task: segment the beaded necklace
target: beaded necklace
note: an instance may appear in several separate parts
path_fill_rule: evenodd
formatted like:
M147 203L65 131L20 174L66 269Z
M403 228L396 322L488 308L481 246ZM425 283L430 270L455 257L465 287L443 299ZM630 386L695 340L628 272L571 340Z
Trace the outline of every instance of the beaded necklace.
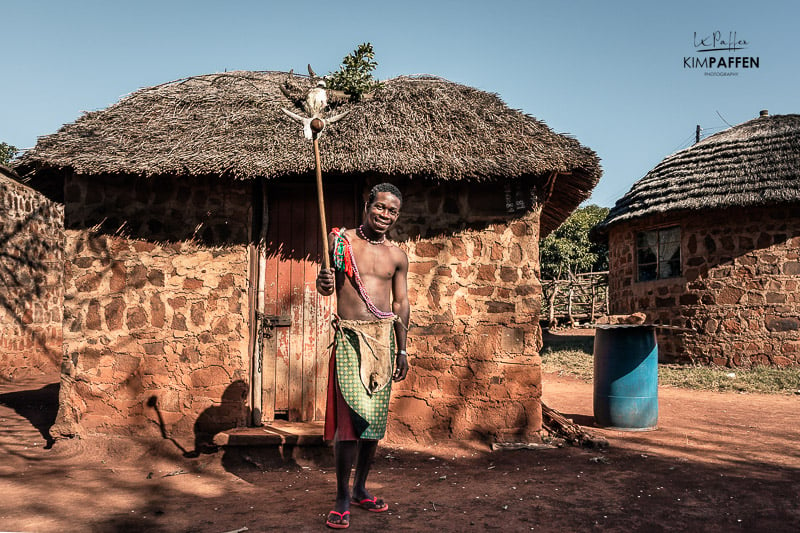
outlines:
M375 245L379 245L384 243L386 239L386 235L384 233L379 240L372 240L367 238L363 230L363 224L357 228L357 234L364 240L371 244Z
M336 240L334 246L334 265L337 270L343 271L354 280L357 288L362 299L371 313L380 319L385 319L395 317L394 313L382 311L375 306L368 294L358 271L351 245L344 232L344 228L340 229L336 228L332 231L336 236Z

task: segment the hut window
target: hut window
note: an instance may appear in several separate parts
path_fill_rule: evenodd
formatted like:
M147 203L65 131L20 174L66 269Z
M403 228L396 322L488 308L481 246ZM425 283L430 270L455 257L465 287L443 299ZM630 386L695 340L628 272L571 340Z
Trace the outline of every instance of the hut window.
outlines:
M651 231L637 233L637 255L638 281L647 281L675 277L679 277L681 273L680 248L680 227L675 226Z

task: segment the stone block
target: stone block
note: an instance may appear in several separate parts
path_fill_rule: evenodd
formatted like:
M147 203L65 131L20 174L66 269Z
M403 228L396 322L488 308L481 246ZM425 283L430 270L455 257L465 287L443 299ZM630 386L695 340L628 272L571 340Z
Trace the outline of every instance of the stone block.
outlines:
M143 349L145 354L150 355L165 355L165 347L163 341L158 341L156 342L148 342L143 344Z
M213 321L212 326L212 333L215 335L225 335L231 332L230 326L228 322L228 318L223 316L224 317L219 317Z
M504 353L515 354L519 354L524 353L525 343L525 331L521 328L503 328L500 339L500 345L501 349Z
M142 359L138 356L122 353L115 356L114 367L115 371L128 375L132 374L138 370Z
M497 287L494 295L497 299L502 300L509 300L511 297L511 290L507 288L499 287Z
M101 330L100 305L97 300L92 300L89 304L86 314L84 325L86 329L91 330Z
M145 311L142 307L128 308L127 315L126 325L129 330L134 330L142 327L146 325L148 321L147 316Z
M159 287L164 287L165 283L165 276L163 271L159 269L150 269L147 273L147 278L150 283L154 286Z
M767 316L765 320L765 324L768 330L772 332L783 332L800 330L800 319L793 317L789 317Z
M751 291L750 293L749 291L741 301L747 305L756 306L763 306L766 302L766 298L764 294L760 292Z
M453 277L453 273L450 267L446 266L441 266L436 269L436 275L440 277L449 278Z
M789 340L781 344L781 352L785 354L795 354L800 352L800 340Z
M532 227L527 223L523 221L518 221L516 222L512 222L509 226L514 236L521 237L525 235L530 235L534 233Z
M438 264L437 262L433 261L425 261L421 262L411 262L409 265L409 274L423 275L427 274L434 270Z
M474 296L482 296L486 297L490 296L494 293L495 287L490 285L483 286L468 286L468 294Z
M770 292L766 294L766 304L776 304L785 303L787 300L787 295L784 293L780 293Z
M467 261L469 258L466 246L462 238L458 237L450 238L450 253L452 257L458 261L463 262Z
M496 273L497 267L493 264L485 264L479 266L477 278L482 281L492 281L492 282L496 280Z
M471 316L473 311L467 299L462 297L457 299L455 303L455 316Z
M120 261L115 261L111 263L110 268L111 276L109 282L109 288L110 292L119 292L125 290L127 273L124 262Z
M516 285L513 290L514 294L520 296L524 296L537 295L541 294L541 285L524 285Z
M516 267L506 266L501 266L500 273L500 279L506 282L516 282L519 278L518 274L518 270Z
M196 346L184 346L182 347L178 347L177 351L179 352L179 360L183 363L190 363L195 364L200 361L200 352Z
M130 271L127 277L128 286L134 289L141 289L146 285L147 281L147 268L140 264L134 266Z
M793 276L800 275L800 262L786 262L783 267L783 272L784 274Z
M241 315L242 303L239 298L233 297L228 298L228 304L227 308L229 312L237 315Z
M440 243L435 243L428 241L420 241L414 246L413 253L419 257L428 258L432 258L437 257L444 247L444 244Z
M496 244L491 247L490 258L492 261L500 262L503 258L503 248L500 244Z
M492 314L503 313L512 313L516 310L515 304L506 302L491 301L487 303L487 312Z
M201 301L197 301L192 304L191 308L191 312L190 316L192 324L196 326L201 326L205 324L205 304Z
M85 293L93 293L98 289L102 280L101 274L95 272L91 272L84 275L75 280L75 286L77 291Z
M188 330L186 323L186 319L184 315L179 313L174 313L172 320L172 327L171 325L173 331L178 331L183 332Z
M183 280L183 288L187 290L196 290L202 288L204 284L201 279L193 278L187 278Z
M168 298L167 301L172 308L176 310L183 309L186 305L187 301L185 297L180 296L173 298Z
M190 382L192 387L203 388L209 388L223 386L230 383L230 377L226 370L219 366L211 366L194 370L190 376Z
M152 326L159 329L163 328L166 320L166 308L164 303L158 294L153 294L150 298L150 321Z
M781 367L788 367L792 365L797 363L798 361L794 361L787 357L779 355L774 355L771 359L771 363L776 366Z

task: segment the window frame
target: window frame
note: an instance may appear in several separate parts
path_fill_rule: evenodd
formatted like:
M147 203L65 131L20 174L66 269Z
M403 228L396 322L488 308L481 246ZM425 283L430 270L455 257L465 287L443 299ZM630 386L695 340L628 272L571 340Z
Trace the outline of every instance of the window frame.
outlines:
M670 225L640 230L635 233L634 250L636 269L636 281L641 283L679 278L683 276L682 232L679 223ZM670 257L666 259L662 257L663 247L668 244L677 244L677 248ZM642 267L654 267L654 277L648 277L642 280ZM656 255L653 261L642 262L642 252ZM651 244L646 246L642 245L643 235L655 235L655 243L650 239L645 240ZM669 238L667 234L671 232L677 232L677 240ZM666 265L670 267L671 275L663 275Z

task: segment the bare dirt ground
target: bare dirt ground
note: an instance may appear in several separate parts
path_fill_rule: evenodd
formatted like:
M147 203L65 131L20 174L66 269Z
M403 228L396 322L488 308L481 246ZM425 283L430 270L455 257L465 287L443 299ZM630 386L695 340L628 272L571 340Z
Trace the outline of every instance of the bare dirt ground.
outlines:
M382 445L369 488L389 502L390 510L380 515L353 508L351 531L379 530L460 532L467 530L529 531L795 531L800 521L800 428L797 397L713 393L661 388L659 429L648 432L624 432L591 428L608 439L611 447L604 451L576 448L492 452L481 443L454 443L425 446L397 443ZM63 532L194 532L325 531L324 517L333 502L334 476L329 449L315 459L286 464L267 455L241 457L223 451L186 459L170 440L148 447L125 441L59 441L48 449L46 435L55 415L57 385L48 377L0 385L0 531ZM592 385L556 375L544 375L545 403L582 424L592 427Z

